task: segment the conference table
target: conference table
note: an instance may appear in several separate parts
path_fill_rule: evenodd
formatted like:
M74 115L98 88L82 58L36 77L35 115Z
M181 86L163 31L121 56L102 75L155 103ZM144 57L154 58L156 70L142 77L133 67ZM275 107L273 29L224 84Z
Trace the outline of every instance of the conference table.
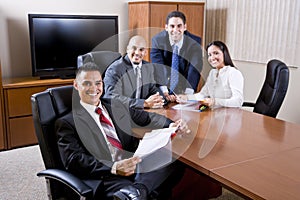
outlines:
M174 120L181 119L185 120L191 130L191 134L177 135L173 140L173 152L181 161L199 172L207 175L220 183L225 187L247 198L254 199L268 199L277 200L288 199L300 199L300 125L269 117L239 108L225 108L209 109L202 112L197 111L198 105L171 105L166 109L159 109L152 111L166 116Z

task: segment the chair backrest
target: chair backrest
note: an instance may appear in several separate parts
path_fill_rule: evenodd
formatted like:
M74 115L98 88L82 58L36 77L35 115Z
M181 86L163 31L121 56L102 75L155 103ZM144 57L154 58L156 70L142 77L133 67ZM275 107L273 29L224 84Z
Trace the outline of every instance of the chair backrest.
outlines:
M266 77L264 83L257 100L254 107L253 111L257 113L258 113L273 117L275 118L282 104L286 94L288 88L289 80L289 70L285 63L275 59L268 61L267 68Z
M93 62L97 64L101 69L102 73L103 71L103 76L102 76L104 79L104 73L107 67L116 60L120 58L121 56L122 55L118 52L106 51L93 51L95 52L90 52L86 54L78 56L77 61L77 67L79 67L85 63L88 62Z
M58 150L56 138L56 134L54 130L54 126L56 119L71 111L72 107L72 102L73 86L72 85L68 86L64 86L53 88L48 89L45 91L31 95L31 99L32 111L35 130L41 152L44 163L46 169L53 168L64 169Z

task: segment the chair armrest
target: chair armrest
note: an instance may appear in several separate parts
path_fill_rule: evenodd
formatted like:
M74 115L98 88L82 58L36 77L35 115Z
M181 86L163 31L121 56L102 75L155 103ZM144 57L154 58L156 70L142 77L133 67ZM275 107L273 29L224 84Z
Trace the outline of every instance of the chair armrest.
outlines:
M255 103L249 102L243 102L242 106L245 107L254 107L255 105Z
M72 189L81 196L83 197L90 198L93 196L93 190L81 180L75 176L70 173L63 170L57 169L47 169L37 173L37 176L42 177L48 178L49 179L53 179L59 181L63 183L67 186Z

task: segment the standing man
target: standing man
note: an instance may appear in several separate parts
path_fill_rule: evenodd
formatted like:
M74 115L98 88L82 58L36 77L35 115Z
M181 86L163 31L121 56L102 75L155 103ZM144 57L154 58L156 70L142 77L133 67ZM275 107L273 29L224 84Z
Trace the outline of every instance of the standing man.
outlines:
M133 136L131 124L133 119L135 124L152 128L172 127L181 126L180 131L187 127L180 121L173 122L164 116L136 109L129 108L115 99L100 99L103 89L103 85L101 75L98 66L93 63L87 63L78 69L74 83L74 87L78 92L80 100L73 98L73 111L57 120L55 126L55 130L57 134L59 154L66 170L84 180L86 184L93 188L94 194L94 199L146 200L148 196L153 194L157 191L169 191L181 177L182 173L182 167L177 161L155 170L143 173L137 173L137 167L145 161L138 157L132 157L139 143L139 139Z
M132 107L137 108L159 108L163 106L164 101L163 97L159 94L160 90L156 85L154 78L154 69L153 65L143 60L143 59L147 53L146 42L144 38L138 35L132 37L129 42L127 48L127 54L116 61L110 65L107 69L105 73L104 81L105 89L105 97L110 98L116 98Z
M167 100L173 102L176 100L175 95L177 93L193 94L196 90L200 79L200 74L202 70L202 64L203 66L202 57L201 38L192 34L187 31L186 18L182 12L174 11L169 13L166 19L165 30L159 33L152 38L152 48L150 53L151 61L158 64L155 70L155 78Z

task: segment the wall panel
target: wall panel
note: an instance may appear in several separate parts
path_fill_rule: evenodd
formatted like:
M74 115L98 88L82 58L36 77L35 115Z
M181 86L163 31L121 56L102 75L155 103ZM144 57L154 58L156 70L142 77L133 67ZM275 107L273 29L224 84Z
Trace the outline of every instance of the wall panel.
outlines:
M236 60L264 63L273 58L281 59L291 66L300 67L300 57L298 55L300 51L300 0L237 0L209 0L207 3L206 44L214 40L222 40L227 44L231 52L232 58Z

